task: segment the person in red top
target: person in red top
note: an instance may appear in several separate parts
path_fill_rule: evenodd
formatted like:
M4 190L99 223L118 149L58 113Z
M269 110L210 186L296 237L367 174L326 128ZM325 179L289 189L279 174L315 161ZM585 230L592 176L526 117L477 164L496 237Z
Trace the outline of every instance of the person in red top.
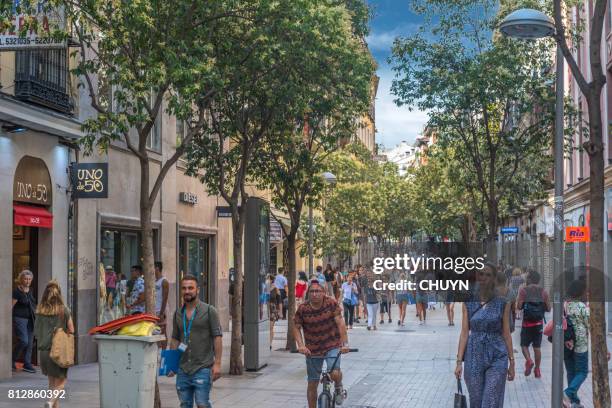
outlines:
M340 359L339 354L348 352L348 345L347 332L340 306L334 298L326 295L326 290L318 280L311 280L308 292L308 300L299 306L294 317L294 334L299 352L305 355L308 376L307 397L309 408L316 408L317 390L320 379L324 358L326 361L328 369L332 367L337 356L338 358L330 375L335 384L336 390L336 405L342 405L345 393L342 388L342 374L340 368Z
M296 282L295 287L295 294L297 302L298 305L302 303L304 300L304 296L306 292L307 286L307 278L305 273L300 271L298 279Z
M544 321L544 313L552 310L548 293L539 285L540 279L540 274L532 269L527 276L527 285L523 287L519 290L517 301L517 310L523 310L523 317L521 333L521 346L522 352L526 360L525 365L525 376L529 376L534 365L530 355L529 347L533 346L535 365L534 374L537 379L541 377L540 365L541 361L541 345Z

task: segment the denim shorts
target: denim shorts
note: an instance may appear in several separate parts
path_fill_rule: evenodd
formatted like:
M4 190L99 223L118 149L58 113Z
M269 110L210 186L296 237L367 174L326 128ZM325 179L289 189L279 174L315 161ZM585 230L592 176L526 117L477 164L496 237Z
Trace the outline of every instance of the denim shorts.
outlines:
M327 370L329 371L333 364L340 351L339 348L329 350L324 356L309 357L308 355L306 358L307 373L308 381L319 381L321 376L323 364L324 359L326 362ZM340 369L341 355L335 363L334 369Z
M176 387L178 396L180 403L180 408L193 408L195 397L195 402L197 406L212 407L209 399L212 383L211 368L202 368L191 375L186 374L182 369L179 369L176 381Z

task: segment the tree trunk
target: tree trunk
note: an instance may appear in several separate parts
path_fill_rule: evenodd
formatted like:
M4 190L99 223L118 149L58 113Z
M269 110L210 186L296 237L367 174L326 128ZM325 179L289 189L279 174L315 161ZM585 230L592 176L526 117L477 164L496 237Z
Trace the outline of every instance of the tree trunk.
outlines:
M142 240L142 265L144 274L145 292L145 311L150 314L155 314L155 283L154 260L153 237L153 229L151 220L152 216L152 204L149 197L149 187L150 175L149 164L148 159L140 161L141 172L140 195L140 217ZM161 408L161 401L156 377L155 391L154 408Z
M489 229L487 239L487 248L489 256L487 261L497 264L498 257L497 254L497 247L496 243L498 222L498 209L497 202L493 201L487 202L488 208L488 225Z
M297 228L292 227L290 232L287 237L288 249L289 254L288 255L289 260L287 272L288 286L288 312L287 317L288 327L286 349L292 352L297 352L297 349L294 337L293 330L294 326L293 317L295 315L296 307L295 287L296 281L296 242Z
M232 214L233 244L235 277L234 289L234 294L231 307L232 311L232 326L230 356L230 375L243 375L242 341L242 325L243 313L242 309L243 291L243 256L242 247L244 224L244 212L247 206L243 205L238 211L238 204L230 205Z
M610 394L607 356L605 308L605 285L603 240L604 236L604 152L602 140L602 122L599 97L589 100L590 139L586 145L590 161L590 224L591 240L589 258L589 282L590 306L591 354L593 385L593 400L595 408L610 408Z

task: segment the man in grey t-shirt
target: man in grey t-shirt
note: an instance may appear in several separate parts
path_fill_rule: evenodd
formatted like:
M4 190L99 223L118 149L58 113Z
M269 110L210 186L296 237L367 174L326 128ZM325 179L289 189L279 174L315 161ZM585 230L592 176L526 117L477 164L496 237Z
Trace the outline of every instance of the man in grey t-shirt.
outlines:
M173 319L173 331L169 349L178 349L182 351L176 383L176 387L181 408L192 408L194 399L198 408L212 407L209 399L212 382L220 378L222 349L222 332L216 308L199 300L199 288L197 278L191 275L185 275L180 282L184 305L180 310L175 311ZM170 377L175 373L168 373Z

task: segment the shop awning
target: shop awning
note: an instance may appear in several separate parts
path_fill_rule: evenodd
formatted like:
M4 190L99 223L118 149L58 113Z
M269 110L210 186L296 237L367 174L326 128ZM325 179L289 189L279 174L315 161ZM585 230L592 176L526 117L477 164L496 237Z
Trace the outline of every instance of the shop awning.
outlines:
M53 216L50 212L43 208L39 207L30 206L14 204L13 206L14 212L14 224L24 226L46 228L52 228L52 224Z

